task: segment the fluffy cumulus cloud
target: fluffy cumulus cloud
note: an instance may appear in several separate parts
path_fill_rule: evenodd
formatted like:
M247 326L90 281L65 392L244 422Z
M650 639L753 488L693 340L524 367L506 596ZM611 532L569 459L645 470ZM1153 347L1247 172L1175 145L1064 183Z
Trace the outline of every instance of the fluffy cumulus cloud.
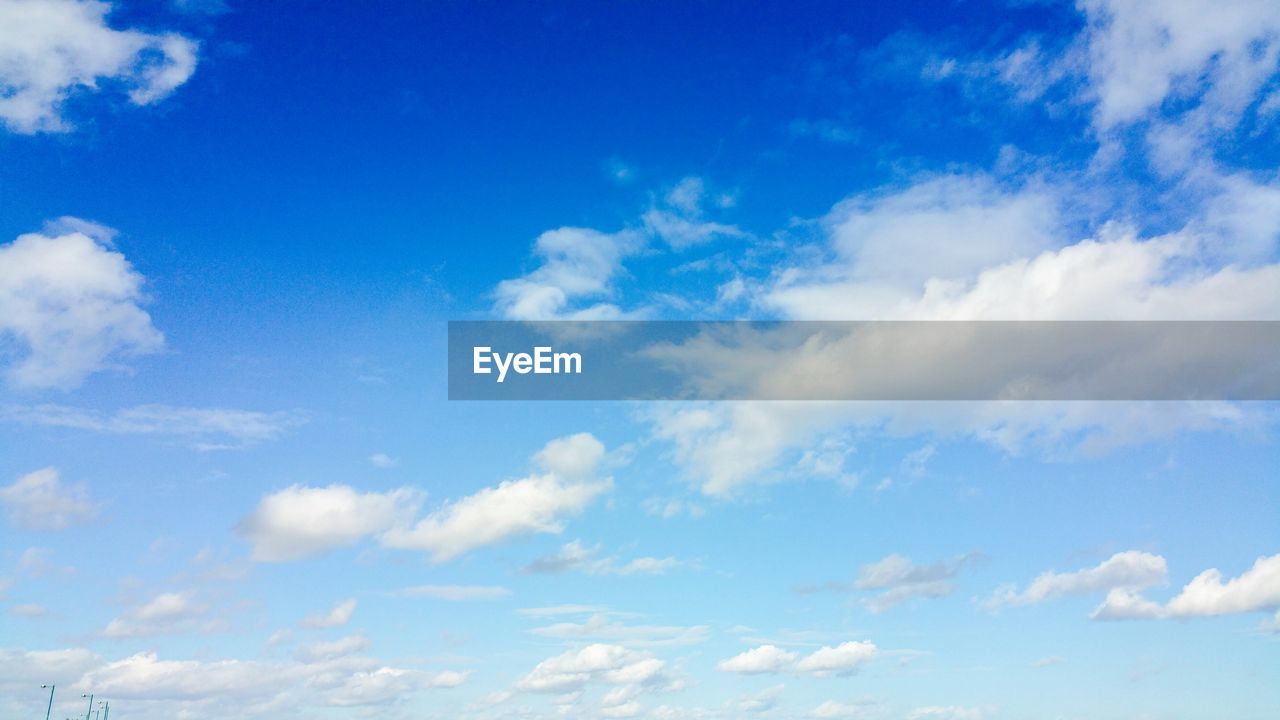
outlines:
M412 517L422 500L421 494L408 488L383 493L375 492L362 493L348 486L336 485L315 488L296 485L263 498L256 510L240 523L238 531L253 546L252 557L257 561L276 562L295 560L352 545L371 535L385 530Z
M253 545L252 558L265 562L289 561L317 555L374 537L384 547L425 551L437 562L444 562L476 549L530 533L561 533L565 519L581 513L590 502L613 486L611 479L597 477L597 469L605 454L603 445L590 434L582 433L551 441L533 458L540 471L523 478L505 481L443 505L416 521L426 494L410 487L384 492L363 492L346 485L311 487L296 485L263 498L256 509L238 525L239 534Z
M1069 595L1092 594L1114 590L1130 590L1158 585L1166 581L1167 575L1167 563L1163 557L1140 551L1124 551L1116 554L1093 567L1069 572L1045 572L1035 578L1026 588L1019 590L1014 586L1003 586L988 601L988 606L993 608L1035 604Z
M82 485L69 486L62 483L58 471L53 468L44 468L19 477L13 484L0 488L0 504L5 506L10 522L21 527L50 530L59 530L92 517L96 511L94 504L89 501L86 488Z
M1099 620L1112 620L1198 617L1259 612L1274 612L1280 609L1280 555L1258 558L1252 566L1237 577L1225 581L1220 570L1213 568L1204 571L1187 583L1178 594L1163 605L1147 599L1132 588L1118 588L1109 592L1104 602L1093 614L1093 618Z
M123 358L158 351L164 339L141 306L143 278L112 244L113 230L68 217L48 226L43 233L27 233L0 248L0 351L8 381L20 388L71 388L80 384L89 374L119 362Z
M114 29L109 21L112 4L93 0L0 0L0 119L10 130L21 133L56 132L72 129L63 112L67 100L103 90L122 88L134 105L148 105L163 99L190 78L196 67L198 43L178 33L152 33L129 29Z

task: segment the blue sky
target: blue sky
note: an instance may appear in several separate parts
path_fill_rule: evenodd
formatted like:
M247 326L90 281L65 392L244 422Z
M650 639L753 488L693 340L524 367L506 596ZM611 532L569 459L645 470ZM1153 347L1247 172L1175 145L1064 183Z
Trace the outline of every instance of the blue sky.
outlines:
M34 718L56 682L55 717L82 713L92 692L126 717L753 718L1013 719L1272 718L1280 711L1280 491L1275 406L1265 403L449 403L445 398L445 322L452 319L1280 319L1280 18L1268 2L798 3L382 3L0 0L0 712Z

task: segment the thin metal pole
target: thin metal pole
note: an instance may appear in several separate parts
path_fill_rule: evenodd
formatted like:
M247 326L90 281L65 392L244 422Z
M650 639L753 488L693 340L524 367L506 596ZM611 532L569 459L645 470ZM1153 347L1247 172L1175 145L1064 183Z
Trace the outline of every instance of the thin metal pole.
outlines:
M89 720L92 712L93 706L93 701L94 697L93 694L89 694L89 703L88 708L86 712L85 720ZM81 696L84 697L84 695Z
M50 696L46 713L46 720L49 720L54 693L57 685L50 685Z

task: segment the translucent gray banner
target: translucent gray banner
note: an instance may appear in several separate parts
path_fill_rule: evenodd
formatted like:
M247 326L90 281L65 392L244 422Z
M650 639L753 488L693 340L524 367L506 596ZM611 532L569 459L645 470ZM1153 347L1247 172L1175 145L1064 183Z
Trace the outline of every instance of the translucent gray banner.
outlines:
M1280 400L1280 322L1272 321L1012 321L704 322L682 321L605 321L577 322L453 321L448 328L449 399L454 400L964 400Z

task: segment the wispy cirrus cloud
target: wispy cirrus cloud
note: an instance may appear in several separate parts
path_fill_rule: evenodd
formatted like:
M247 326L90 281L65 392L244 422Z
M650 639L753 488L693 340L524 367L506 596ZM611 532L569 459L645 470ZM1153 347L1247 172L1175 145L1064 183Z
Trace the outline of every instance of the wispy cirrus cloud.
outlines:
M200 450L214 450L240 448L277 439L290 429L306 423L308 414L298 410L269 412L227 408L200 408L153 404L130 407L107 413L95 410L53 404L0 406L0 421L36 426L62 428L121 435L144 435L179 438Z

